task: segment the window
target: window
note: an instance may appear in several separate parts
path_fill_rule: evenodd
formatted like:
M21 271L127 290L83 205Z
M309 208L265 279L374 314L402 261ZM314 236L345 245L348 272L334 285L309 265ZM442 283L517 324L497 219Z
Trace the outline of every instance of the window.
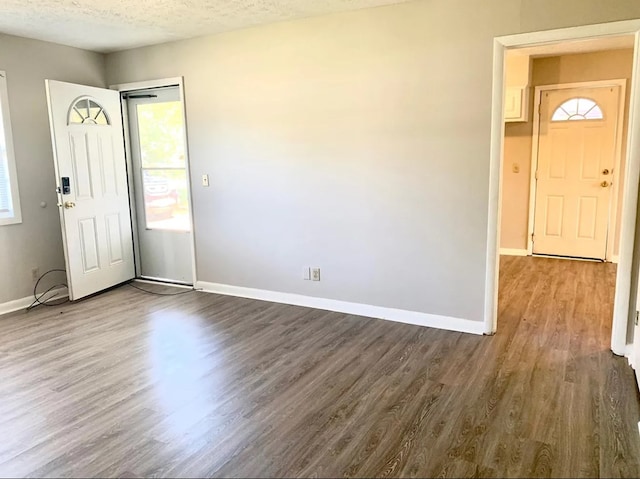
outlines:
M93 100L89 98L79 98L74 104L70 110L69 114L68 125L75 124L109 125L110 122L103 107Z
M552 117L552 121L594 120L603 120L603 113L599 106L592 100L585 98L573 98L566 101L556 109Z
M0 71L0 225L5 225L19 223L21 222L21 215L13 145L9 111L8 95L7 91L6 76L5 72Z
M182 111L182 103L178 100L137 104L137 115L138 137L146 222L146 229L185 231L191 231L188 201L188 188L184 138L184 123Z

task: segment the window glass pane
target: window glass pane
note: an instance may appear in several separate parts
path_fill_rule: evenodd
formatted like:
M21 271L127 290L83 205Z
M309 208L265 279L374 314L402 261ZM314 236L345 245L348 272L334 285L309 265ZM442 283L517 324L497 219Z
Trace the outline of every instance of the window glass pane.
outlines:
M89 117L88 100L89 99L85 99L80 101L76 104L76 108L82 116L84 120L85 119Z
M8 161L6 147L4 125L2 115L2 109L0 106L0 213L11 214L11 195L10 182L8 170Z
M90 116L89 118L93 120L93 121L97 123L97 118L102 111L102 108L98 106L96 107L94 107L90 108Z
M564 121L568 120L570 115L560 107L554 112L552 119L552 121Z
M146 229L157 229L183 231L190 231L191 229L188 206L186 169L157 169L147 170L143 169L143 183L146 225Z
M0 72L0 225L16 224L21 222L21 214L19 200L19 195L12 144L10 118L6 77L4 72Z
M184 168L186 164L185 159L184 137L182 111L181 102L177 101L168 102L141 104L137 105L138 126L139 131L142 168Z
M72 124L79 124L83 122L83 118L78 112L75 108L72 108L70 115L69 123Z
M102 125L108 125L109 123L104 111L101 111L95 120L97 124Z
M597 105L591 100L583 98L579 98L578 101L577 113L581 115L585 115L591 109Z
M596 106L586 113L585 117L590 120L603 119L603 113L601 109L596 105Z
M573 98L563 103L561 107L570 115L575 115L578 111L578 100L577 98Z

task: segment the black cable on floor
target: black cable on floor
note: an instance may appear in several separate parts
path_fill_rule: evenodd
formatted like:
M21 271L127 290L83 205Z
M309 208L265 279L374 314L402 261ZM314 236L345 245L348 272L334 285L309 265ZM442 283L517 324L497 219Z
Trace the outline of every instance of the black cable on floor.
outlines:
M57 288L63 287L68 289L68 285L64 283L55 284L40 294L37 293L37 289L43 278L51 273L57 272L66 273L66 270L62 269L51 269L40 276L36 282L33 291L34 300L26 310L29 311L39 305L50 307L54 307L69 302L69 298L67 297L53 303L48 300L42 300L46 295ZM134 285L130 283L126 283L131 287L145 293L158 296L175 296L200 291L202 290L194 288L176 293L163 293L151 291Z
M34 286L33 292L34 300L31 304L26 310L29 311L35 307L39 305L43 305L49 307L53 307L58 306L65 303L69 301L69 297L61 298L61 301L57 301L54 303L48 302L51 300L46 300L42 301L42 298L47 294L53 290L59 287L63 287L68 288L68 285L65 283L60 283L52 286L42 293L40 294L37 293L37 289L40 283L44 277L51 273L55 272L59 272L66 273L66 270L60 269L51 269L40 276L36 282Z

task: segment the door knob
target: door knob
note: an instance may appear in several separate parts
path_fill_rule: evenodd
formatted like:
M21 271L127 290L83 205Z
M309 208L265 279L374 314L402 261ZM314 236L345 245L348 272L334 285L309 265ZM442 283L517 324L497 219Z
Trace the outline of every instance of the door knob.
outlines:
M65 209L75 208L74 207L76 206L74 202L68 201L67 200L64 204Z
M604 188L608 187L609 185L610 184L606 181L602 181L604 182L601 182L600 186Z
M610 172L610 170L608 169L604 169L602 172L603 175L608 175Z

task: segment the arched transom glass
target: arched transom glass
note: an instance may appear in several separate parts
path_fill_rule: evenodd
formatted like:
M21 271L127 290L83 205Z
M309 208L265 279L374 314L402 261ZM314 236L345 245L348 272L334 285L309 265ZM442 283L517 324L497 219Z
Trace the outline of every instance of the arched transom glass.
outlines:
M603 113L600 107L592 100L585 98L573 98L566 101L556 109L552 117L552 121L592 120L603 120Z
M81 98L74 103L70 110L69 115L68 124L110 125L109 117L103 107L93 100L89 98Z

